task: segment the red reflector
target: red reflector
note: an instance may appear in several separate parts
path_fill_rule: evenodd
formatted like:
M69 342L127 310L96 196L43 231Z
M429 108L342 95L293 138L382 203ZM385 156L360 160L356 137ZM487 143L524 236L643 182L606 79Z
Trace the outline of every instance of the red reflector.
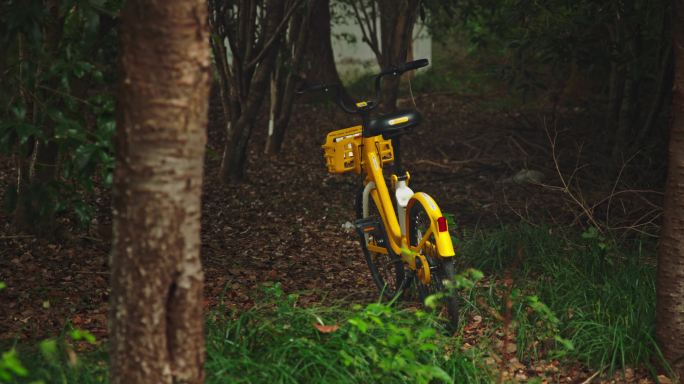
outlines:
M437 220L438 227L438 231L441 232L445 232L448 230L447 226L447 222L445 217L439 217Z

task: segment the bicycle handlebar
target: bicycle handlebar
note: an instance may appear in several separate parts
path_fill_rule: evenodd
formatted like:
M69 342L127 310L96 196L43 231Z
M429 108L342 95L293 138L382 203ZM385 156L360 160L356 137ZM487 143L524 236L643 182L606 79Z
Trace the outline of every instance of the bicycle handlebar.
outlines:
M418 69L427 66L429 63L428 59L420 59L414 61L408 62L404 64L400 68L402 72L406 72L412 70Z
M328 92L330 87L331 88L340 85L338 84L319 84L304 88L299 90L295 92L298 94L303 94L308 92L323 91Z
M392 75L397 76L402 74L408 71L417 69L423 67L427 66L429 63L428 59L421 59L401 64L394 67L390 67L383 70L376 76L381 76Z
M351 114L355 114L361 111L370 111L377 107L377 101L381 99L381 82L383 77L389 75L398 76L408 71L415 70L419 68L427 66L429 63L428 59L420 59L417 60L401 64L394 67L387 68L383 70L375 76L375 96L376 100L366 102L363 107L355 106L350 108L343 102L340 91L341 84L337 83L333 84L317 84L297 91L297 94L302 94L307 92L324 91L326 93L333 89L335 90L335 103L346 112Z
M352 114L358 113L359 108L355 107L352 108L346 105L342 99L340 90L341 84L337 83L333 83L331 84L319 84L308 87L297 91L297 94L303 94L309 92L313 92L322 91L327 93L334 89L335 93L335 100L336 104L346 112Z

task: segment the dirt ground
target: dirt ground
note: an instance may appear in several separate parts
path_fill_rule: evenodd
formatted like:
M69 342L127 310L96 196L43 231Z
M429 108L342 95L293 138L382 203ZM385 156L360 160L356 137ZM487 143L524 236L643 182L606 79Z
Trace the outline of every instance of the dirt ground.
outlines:
M220 103L213 96L203 199L202 258L206 274L205 305L210 307L221 298L231 306L239 308L250 305L256 288L266 281L280 281L285 291L304 291L303 302L342 298L360 302L376 299L378 294L371 280L354 233L344 229L345 223L354 221L354 197L362 183L358 175L330 175L326 171L320 146L329 131L355 124L353 118L326 104L297 105L286 139L284 156L271 160L263 154L266 125L263 119L256 127L251 141L247 180L239 185L223 186L217 178L224 137ZM534 111L491 111L482 97L442 94L416 96L415 103L426 121L402 140L405 166L411 171L411 186L414 190L427 192L441 205L442 211L454 214L461 230L473 231L523 220L542 220L570 225L578 218L566 193L537 184L560 185L552 158L552 153L543 118ZM99 338L105 337L109 294L108 258L110 243L109 199L103 195L98 198L99 217L90 230L65 239L50 241L12 233L7 215L0 216L0 280L8 285L0 297L0 340L19 338L35 339L59 334L67 323L89 330ZM557 142L571 155L587 132L578 129L569 134L561 133ZM10 159L2 159L0 182L4 187L13 176ZM530 171L539 172L531 184L526 178ZM402 100L405 106L411 105L411 100Z

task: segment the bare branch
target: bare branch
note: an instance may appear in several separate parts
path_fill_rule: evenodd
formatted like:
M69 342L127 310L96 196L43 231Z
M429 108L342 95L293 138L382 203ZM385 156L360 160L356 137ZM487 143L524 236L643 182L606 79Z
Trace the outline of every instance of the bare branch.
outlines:
M264 45L258 55L248 63L244 68L249 69L257 65L263 58L266 54L269 49L277 39L279 35L288 24L288 21L294 12L304 0L299 0L292 5L288 10L278 26L267 42Z
M370 19L367 15L364 4L362 3L358 5L356 1L351 1L350 4L355 15L358 24L361 29L363 42L366 42L376 56L378 63L381 63L382 54L381 53L377 38L377 26L375 20L369 21ZM364 13L364 17L359 10L360 8ZM373 14L375 14L374 7L373 9Z

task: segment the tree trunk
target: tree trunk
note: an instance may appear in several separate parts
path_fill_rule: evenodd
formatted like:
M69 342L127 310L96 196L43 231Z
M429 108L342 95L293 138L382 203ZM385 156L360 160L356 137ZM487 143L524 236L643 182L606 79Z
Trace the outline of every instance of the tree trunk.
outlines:
M15 156L15 160L17 172L14 188L12 199L14 203L14 210L12 219L15 230L22 232L31 230L31 206L32 200L30 194L30 182L33 172L33 152L35 145L35 139L32 135L26 144L19 144ZM22 86L19 92L24 105L26 105L27 113L26 120L33 125L35 116L33 99L27 95L26 89L29 85L24 85L23 64L31 59L27 55L28 51L23 34L18 34L19 81Z
M213 55L219 75L219 80L220 94L224 116L225 131L226 137L230 135L231 119L231 110L230 87L228 83L229 76L229 67L227 63L227 50L224 42L217 36L212 36L211 40L211 44Z
M247 156L247 148L258 113L262 105L268 87L279 49L279 41L276 36L279 24L283 21L284 5L281 0L271 0L266 5L267 12L264 29L264 36L276 38L275 42L266 49L262 59L252 74L242 76L233 74L239 80L249 79L249 84L243 86L240 96L240 114L239 119L232 115L231 131L225 143L220 170L220 179L225 183L233 183L242 181L245 176L245 168ZM243 65L236 62L232 67L237 71Z
M34 140L32 137L27 144L18 146L17 154L15 154L17 174L15 194L12 200L14 201L14 210L12 219L15 230L22 232L33 232L34 228L32 221L33 212L36 211L35 204L31 196L30 180L33 172L32 165L33 152L35 145Z
M274 156L281 152L286 131L291 118L294 102L296 89L301 82L300 71L309 34L309 21L312 15L313 7L309 6L302 10L292 18L289 32L291 36L287 40L287 51L283 50L281 55L289 57L276 72L275 91L275 96L271 119L269 123L269 133L266 144L265 153Z
M306 83L310 85L322 83L332 84L333 83L341 83L336 67L331 40L331 25L330 0L315 0L313 3L312 16L309 22L309 34L317 38L307 39L306 47L303 60L302 68Z
M671 36L672 20L670 16L672 10L669 2L663 2L663 20L661 34L660 60L656 79L655 96L653 99L644 123L636 137L636 143L641 143L645 140L649 140L648 136L653 132L659 117L662 115L663 106L671 90L672 76L672 40Z
M283 99L282 95L285 82L280 72L284 71L284 64L279 64L279 68L275 72L271 80L270 87L270 104L268 128L266 143L264 151L265 154L276 154L275 145L274 141L276 120L280 113L282 106Z
M382 69L407 62L407 54L413 35L413 29L418 12L419 0L402 0L398 2L395 0L378 0L381 22L380 24L381 28L382 60L379 64ZM395 76L388 76L383 79L383 109L388 112L393 112L396 108L396 104L399 92L400 78Z
M200 199L205 148L210 65L208 39L206 2L199 0L166 2L159 0L128 0L121 14L121 76L117 130L117 159L113 195L113 226L111 322L111 383L203 383L204 342L203 337L202 294L203 276L199 257L200 243Z
M676 17L674 27L674 40L673 49L675 64L672 111L672 122L670 134L668 173L664 202L663 224L659 252L657 278L656 336L664 356L680 378L684 378L684 2L677 0L675 4Z
M624 152L628 150L635 134L635 130L640 118L640 102L639 98L641 91L641 58L642 54L641 33L640 27L636 27L629 48L630 55L627 65L628 76L625 83L623 96L618 119L617 130L614 136L612 154L613 164L619 168L622 164Z

